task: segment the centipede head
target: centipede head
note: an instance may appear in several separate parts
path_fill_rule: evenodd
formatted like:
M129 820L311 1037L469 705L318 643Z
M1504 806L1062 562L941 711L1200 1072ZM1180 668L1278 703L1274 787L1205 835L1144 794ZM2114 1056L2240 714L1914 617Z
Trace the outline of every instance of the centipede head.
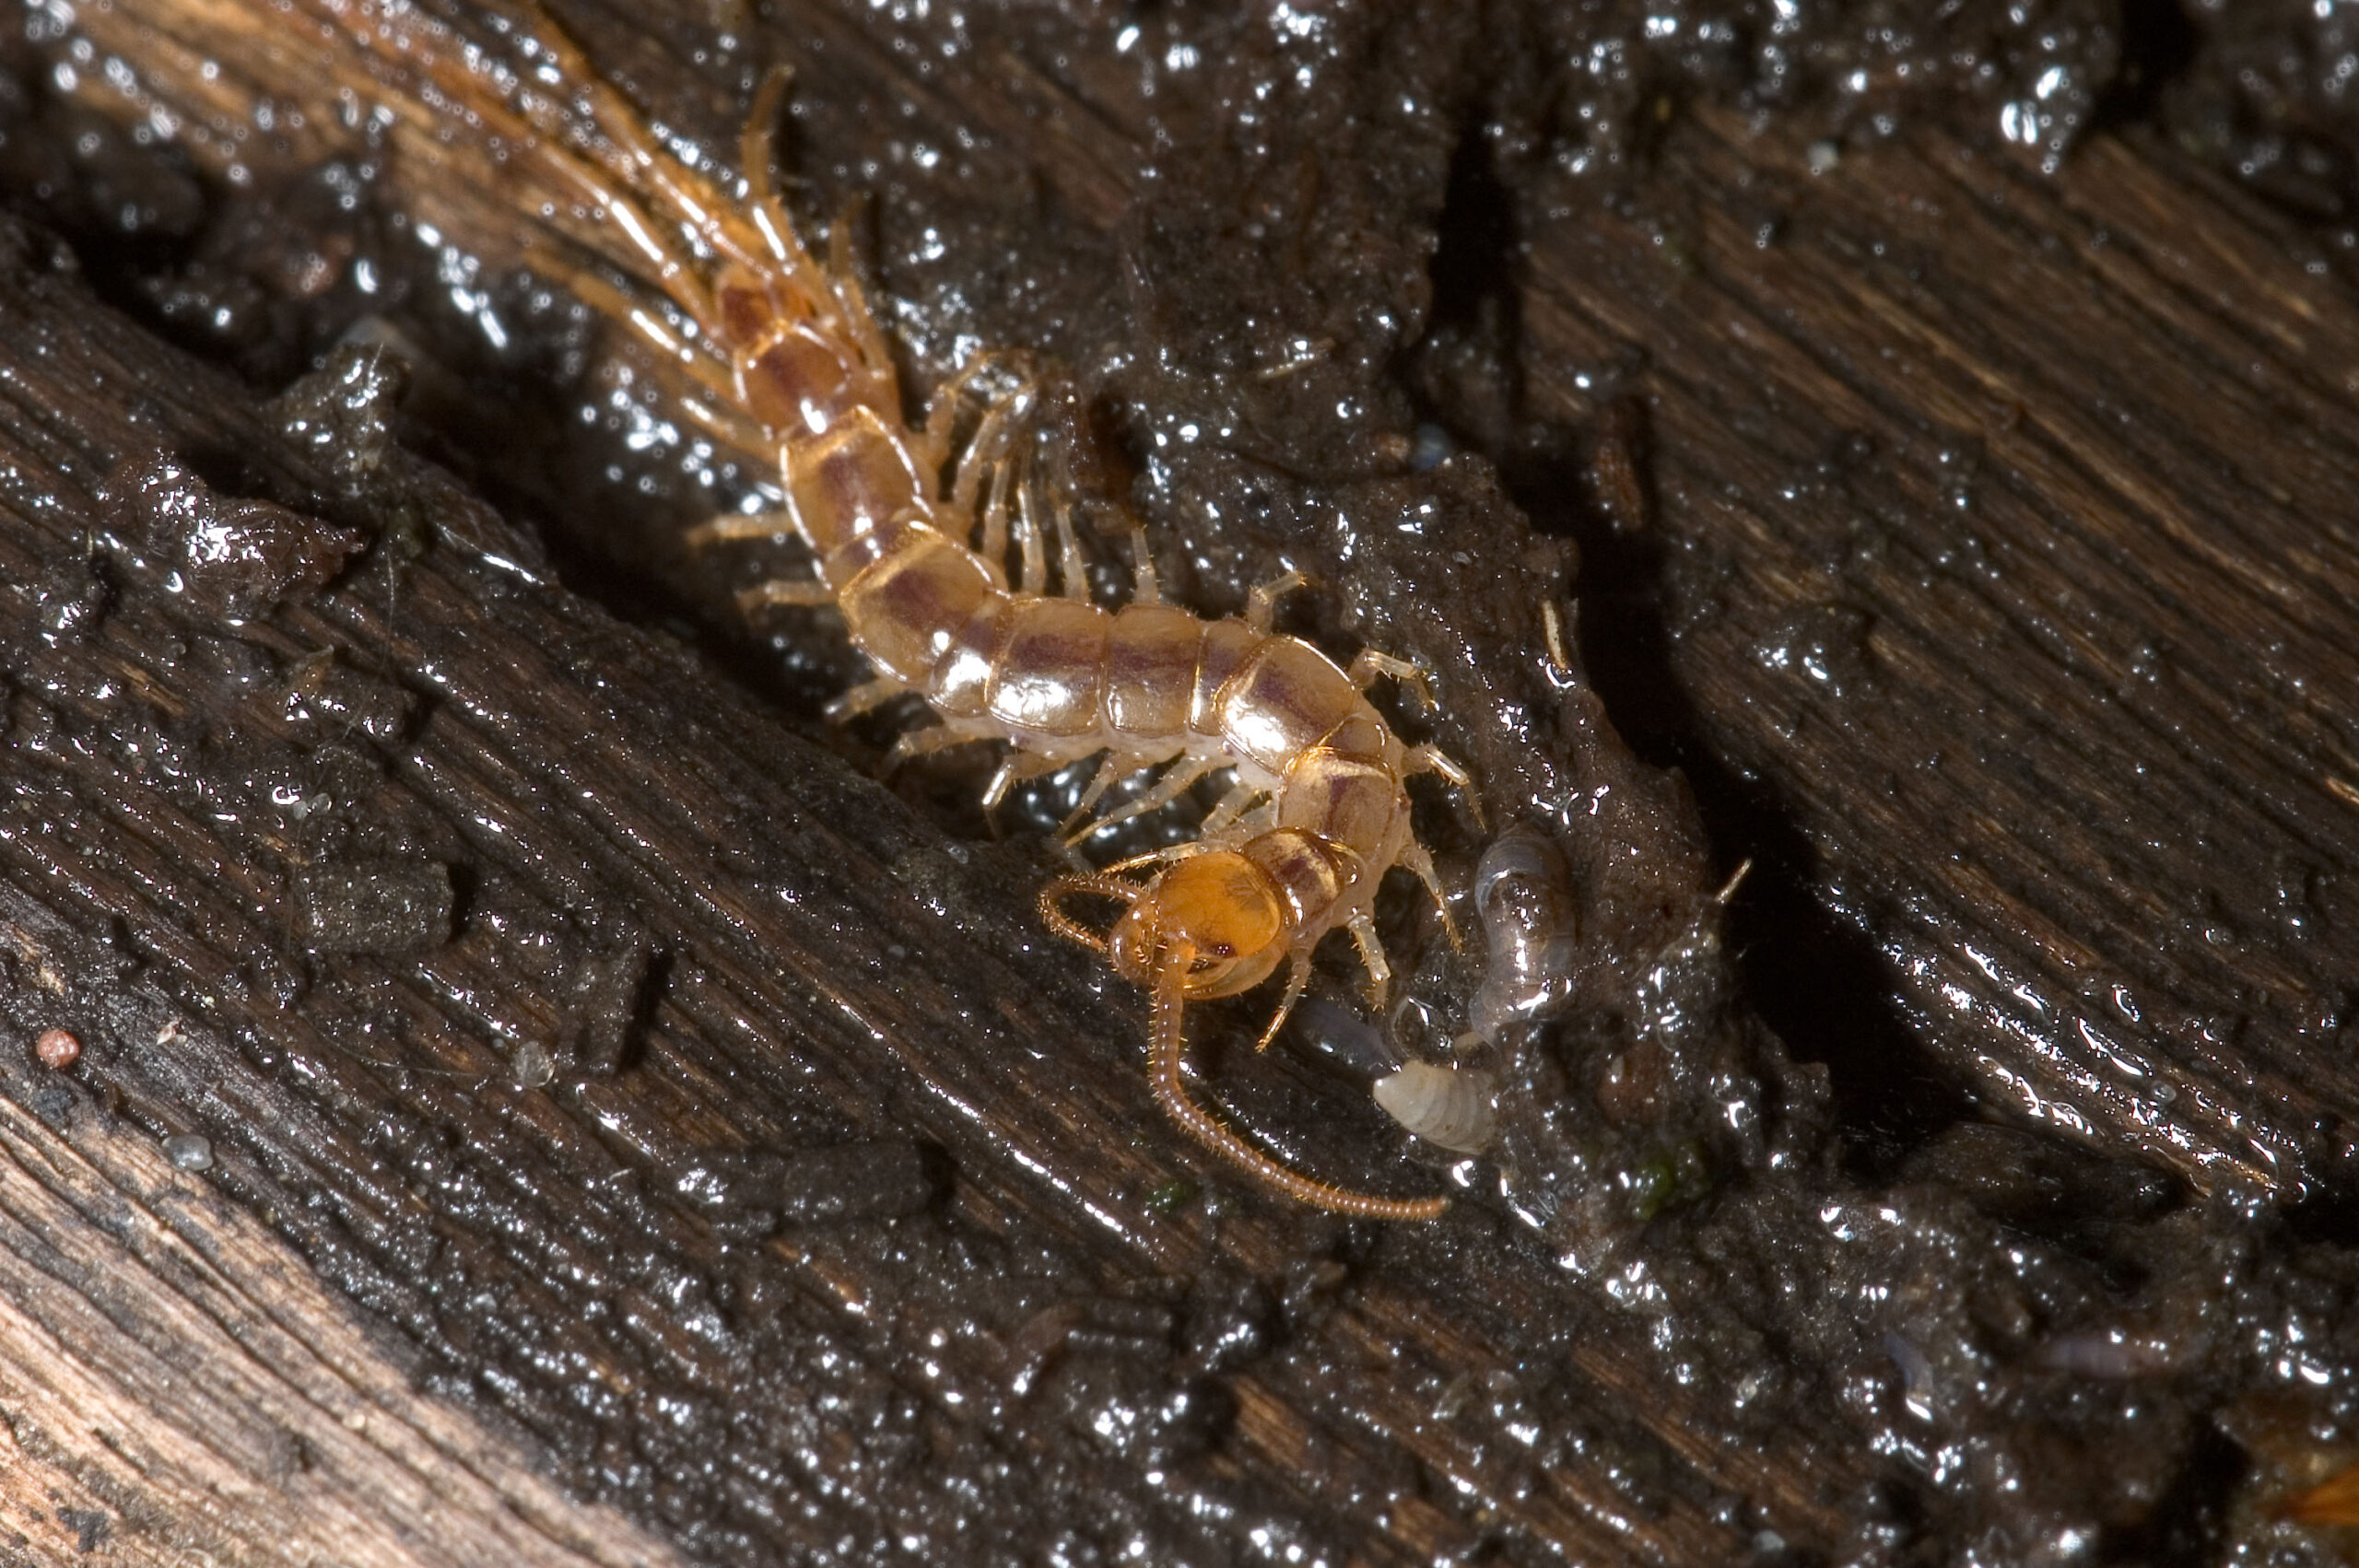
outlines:
M1220 849L1177 860L1144 883L1104 873L1061 877L1042 892L1043 917L1061 933L1103 950L1119 974L1151 988L1156 985L1163 954L1185 951L1190 956L1179 977L1180 995L1192 1000L1232 996L1266 978L1290 951L1293 938L1280 890L1262 868L1239 852ZM1076 893L1116 898L1128 906L1102 939L1062 912L1062 900Z

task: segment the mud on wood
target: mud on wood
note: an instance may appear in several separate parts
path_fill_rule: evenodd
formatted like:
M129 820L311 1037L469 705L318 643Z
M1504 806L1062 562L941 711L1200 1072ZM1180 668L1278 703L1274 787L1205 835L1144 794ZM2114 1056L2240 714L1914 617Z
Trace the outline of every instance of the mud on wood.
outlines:
M77 1028L87 1051L70 1080L13 1080L76 1135L205 1137L212 1183L398 1340L416 1384L462 1403L514 1451L698 1561L862 1560L985 1538L1010 1559L1150 1540L1161 1560L1229 1562L1252 1542L1376 1561L2024 1555L2069 1537L2164 1558L2233 1537L2320 1551L2271 1502L2334 1459L2353 1275L2331 1203L2347 1180L2342 1028L2351 963L2349 529L2336 509L2353 312L2271 218L2147 142L2096 139L2051 182L1938 135L1845 158L1699 113L1618 208L1532 184L1484 300L1421 300L1420 241L1465 187L1449 128L1385 107L1470 92L1479 36L1427 12L1391 29L1355 10L1274 143L1236 132L1261 83L1295 80L1294 45L1238 34L1197 96L1145 94L1106 37L1001 84L901 65L903 35L809 9L799 125L812 149L980 144L934 172L898 164L873 222L920 368L945 369L960 332L1063 355L1145 461L1128 486L1192 603L1224 609L1283 552L1328 579L1308 632L1420 656L1500 815L1594 799L1595 830L1571 836L1593 1009L1517 1042L1501 1107L1509 1188L1426 1234L1342 1228L1228 1190L1153 1119L1129 1052L1138 1002L1029 923L1038 846L958 837L838 762L784 703L559 587L535 544L393 441L393 371L361 353L268 404L111 317L29 240L10 278L10 825L11 1021ZM491 269L596 245L561 213L548 225L381 56L233 5L85 18L156 93L205 94L229 126L274 99L282 170L328 169L355 155L333 99L385 106L381 206ZM629 430L532 412L532 376L594 359L595 322L557 311L502 380L435 381L466 349L418 293L392 318L427 348L411 411L573 554L663 574L662 611L722 626L730 591L774 562L683 562L676 482L628 507L598 478ZM1396 1146L1356 1083L1226 1052L1219 1082L1250 1125L1327 1171L1384 1164ZM587 10L569 19L654 109L725 146L744 85L691 67L694 47ZM1741 992L1698 900L1717 879L1683 793L1623 753L1606 716L1696 778L1726 861L1756 855ZM1515 329L1410 402L1395 379L1432 306ZM1546 662L1543 618L1570 553L1526 525L1472 443L1542 523L1586 545L1580 671ZM164 1528L122 1477L58 1448L79 1516ZM249 348L333 338L336 299L288 286ZM189 526L243 541L234 570L170 581ZM2326 1393L2291 1392L2261 1347L2297 1328ZM1838 1121L1751 1016L1755 1002L1828 1074ZM541 462L464 437L513 414L550 439ZM770 639L823 692L825 626L787 626ZM1475 977L1429 951L1418 992L1447 1015ZM861 173L850 150L807 169L821 216ZM303 211L297 179L218 221ZM1687 1135L1723 1091L1743 1134ZM191 136L200 172L257 153ZM908 102L918 128L902 143L870 106Z

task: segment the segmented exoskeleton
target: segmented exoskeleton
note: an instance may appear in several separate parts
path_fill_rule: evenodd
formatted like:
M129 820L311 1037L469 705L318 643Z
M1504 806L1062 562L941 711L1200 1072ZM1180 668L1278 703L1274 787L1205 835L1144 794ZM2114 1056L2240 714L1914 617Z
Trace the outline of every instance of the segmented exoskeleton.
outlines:
M1448 1199L1393 1200L1347 1191L1294 1172L1249 1143L1190 1096L1182 1073L1186 1002L1238 994L1287 966L1285 997L1260 1041L1265 1048L1305 987L1314 947L1337 928L1351 933L1379 1000L1391 973L1370 914L1379 881L1399 864L1442 898L1431 860L1412 833L1405 778L1430 769L1464 787L1466 775L1432 747L1404 745L1363 695L1380 675L1416 679L1414 667L1370 650L1344 669L1270 624L1276 596L1302 582L1293 572L1253 591L1244 617L1208 621L1161 602L1141 536L1133 602L1112 613L1090 603L1066 497L1050 493L1017 440L1032 388L998 399L960 442L962 384L938 390L921 425L909 425L888 349L847 263L839 223L829 266L816 261L769 186L770 135L785 78L766 81L741 141L746 199L734 202L663 148L629 107L543 18L534 41L593 118L593 140L523 84L517 94L532 149L626 240L632 258L693 324L677 331L591 275L571 280L688 370L778 457L786 517L734 517L698 530L697 543L796 532L817 559L816 580L772 582L744 596L747 606L833 603L875 675L834 705L854 714L907 691L921 695L941 723L903 735L895 757L984 739L1010 744L986 803L1017 781L1102 753L1067 843L1171 802L1206 775L1233 769L1234 782L1191 842L1052 881L1039 898L1043 919L1152 992L1152 1091L1175 1122L1211 1149L1294 1198L1354 1216L1420 1220L1440 1213ZM1083 820L1112 781L1156 766L1167 769L1149 789L1094 823ZM1087 895L1124 907L1103 934L1067 914L1066 901ZM1062 592L1050 592L1046 537L1058 538Z

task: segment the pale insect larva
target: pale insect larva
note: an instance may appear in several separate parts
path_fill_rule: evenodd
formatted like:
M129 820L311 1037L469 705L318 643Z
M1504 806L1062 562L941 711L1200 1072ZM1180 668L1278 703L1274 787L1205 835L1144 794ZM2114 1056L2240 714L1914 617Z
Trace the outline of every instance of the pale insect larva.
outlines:
M1465 1066L1445 1067L1413 1059L1406 1062L1376 1025L1331 1002L1314 997L1297 1009L1297 1033L1319 1054L1356 1075L1372 1077L1371 1094L1378 1106L1408 1131L1438 1146L1462 1153L1480 1153L1489 1145L1495 1131L1493 1099L1497 1078L1490 1071Z
M1494 1094L1496 1082L1492 1073L1482 1069L1440 1067L1422 1060L1411 1060L1396 1072L1376 1082L1371 1092L1378 1105L1408 1130L1423 1140L1456 1153L1478 1155L1489 1146L1495 1132Z
M737 203L671 155L545 17L534 40L593 118L596 135L566 148L561 114L522 94L522 143L622 236L629 258L695 325L676 332L592 275L572 280L722 400L726 421L778 453L786 516L709 523L696 542L797 534L817 559L816 580L770 583L745 596L745 604L834 603L875 676L841 697L832 711L857 714L904 692L921 695L941 722L902 737L896 757L984 740L1011 746L986 796L993 802L1015 782L1102 755L1067 843L1175 800L1200 778L1227 769L1235 779L1193 841L1051 882L1039 897L1042 918L1058 933L1093 947L1152 995L1150 1086L1167 1115L1208 1148L1290 1197L1357 1218L1432 1219L1449 1200L1379 1199L1304 1176L1262 1152L1191 1097L1183 1072L1185 1004L1243 992L1286 966L1285 992L1260 1043L1265 1048L1305 988L1313 950L1333 930L1350 932L1379 1003L1391 976L1371 913L1378 883L1397 864L1443 897L1430 858L1411 831L1406 777L1430 770L1468 790L1467 774L1436 749L1402 743L1363 694L1380 676L1423 683L1414 665L1368 649L1344 670L1307 643L1272 631L1273 601L1303 580L1293 572L1253 591L1244 617L1208 621L1159 602L1152 565L1140 549L1133 602L1112 613L1089 603L1067 498L1042 482L1018 440L1031 389L996 401L954 453L963 383L940 388L920 427L909 426L889 352L838 243L827 267L815 260L769 185L772 135L784 76L766 81L740 144L748 198ZM1167 769L1149 790L1094 823L1080 822L1115 779L1159 765ZM1074 896L1107 898L1124 907L1102 934L1065 913ZM1062 592L1048 592L1047 535L1055 531Z
M1570 879L1561 853L1544 832L1526 823L1508 828L1487 847L1477 866L1473 896L1486 948L1486 974L1471 1004L1470 1024L1480 1037L1495 1043L1510 1024L1552 1017L1569 1004L1578 950Z

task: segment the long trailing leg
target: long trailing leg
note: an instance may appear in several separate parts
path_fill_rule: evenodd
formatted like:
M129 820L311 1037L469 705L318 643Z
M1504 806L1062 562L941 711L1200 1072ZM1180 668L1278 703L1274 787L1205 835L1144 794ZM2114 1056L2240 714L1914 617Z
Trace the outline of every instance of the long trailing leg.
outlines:
M741 172L746 182L749 212L772 257L786 267L802 293L816 300L836 298L829 281L818 267L775 190L772 175L780 109L792 73L783 66L773 66L759 87L739 137ZM889 366L889 358L881 358L875 364Z
M560 280L568 289L611 321L618 322L663 357L678 364L721 404L720 407L710 411L714 417L734 422L730 434L752 436L748 450L760 451L769 445L766 431L729 408L739 396L734 369L721 359L709 339L687 340L677 334L645 304L631 298L594 274L578 267L560 268Z
M893 374L890 350L867 302L858 276L851 242L853 215L859 202L856 197L845 204L828 232L830 268L827 283L844 322L873 368L881 368L880 373L888 378Z
M1196 954L1187 943L1173 943L1161 954L1154 972L1149 1078L1155 1099L1174 1123L1203 1145L1288 1197L1331 1211L1356 1218L1416 1221L1436 1219L1449 1207L1449 1199L1390 1199L1339 1188L1296 1172L1254 1147L1190 1096L1184 1075L1184 980Z
M548 54L560 78L589 103L594 127L620 161L610 172L657 192L693 231L718 253L749 267L760 268L770 259L768 244L734 214L736 205L656 143L639 111L590 65L576 45L538 4L524 6L534 21L531 41Z

